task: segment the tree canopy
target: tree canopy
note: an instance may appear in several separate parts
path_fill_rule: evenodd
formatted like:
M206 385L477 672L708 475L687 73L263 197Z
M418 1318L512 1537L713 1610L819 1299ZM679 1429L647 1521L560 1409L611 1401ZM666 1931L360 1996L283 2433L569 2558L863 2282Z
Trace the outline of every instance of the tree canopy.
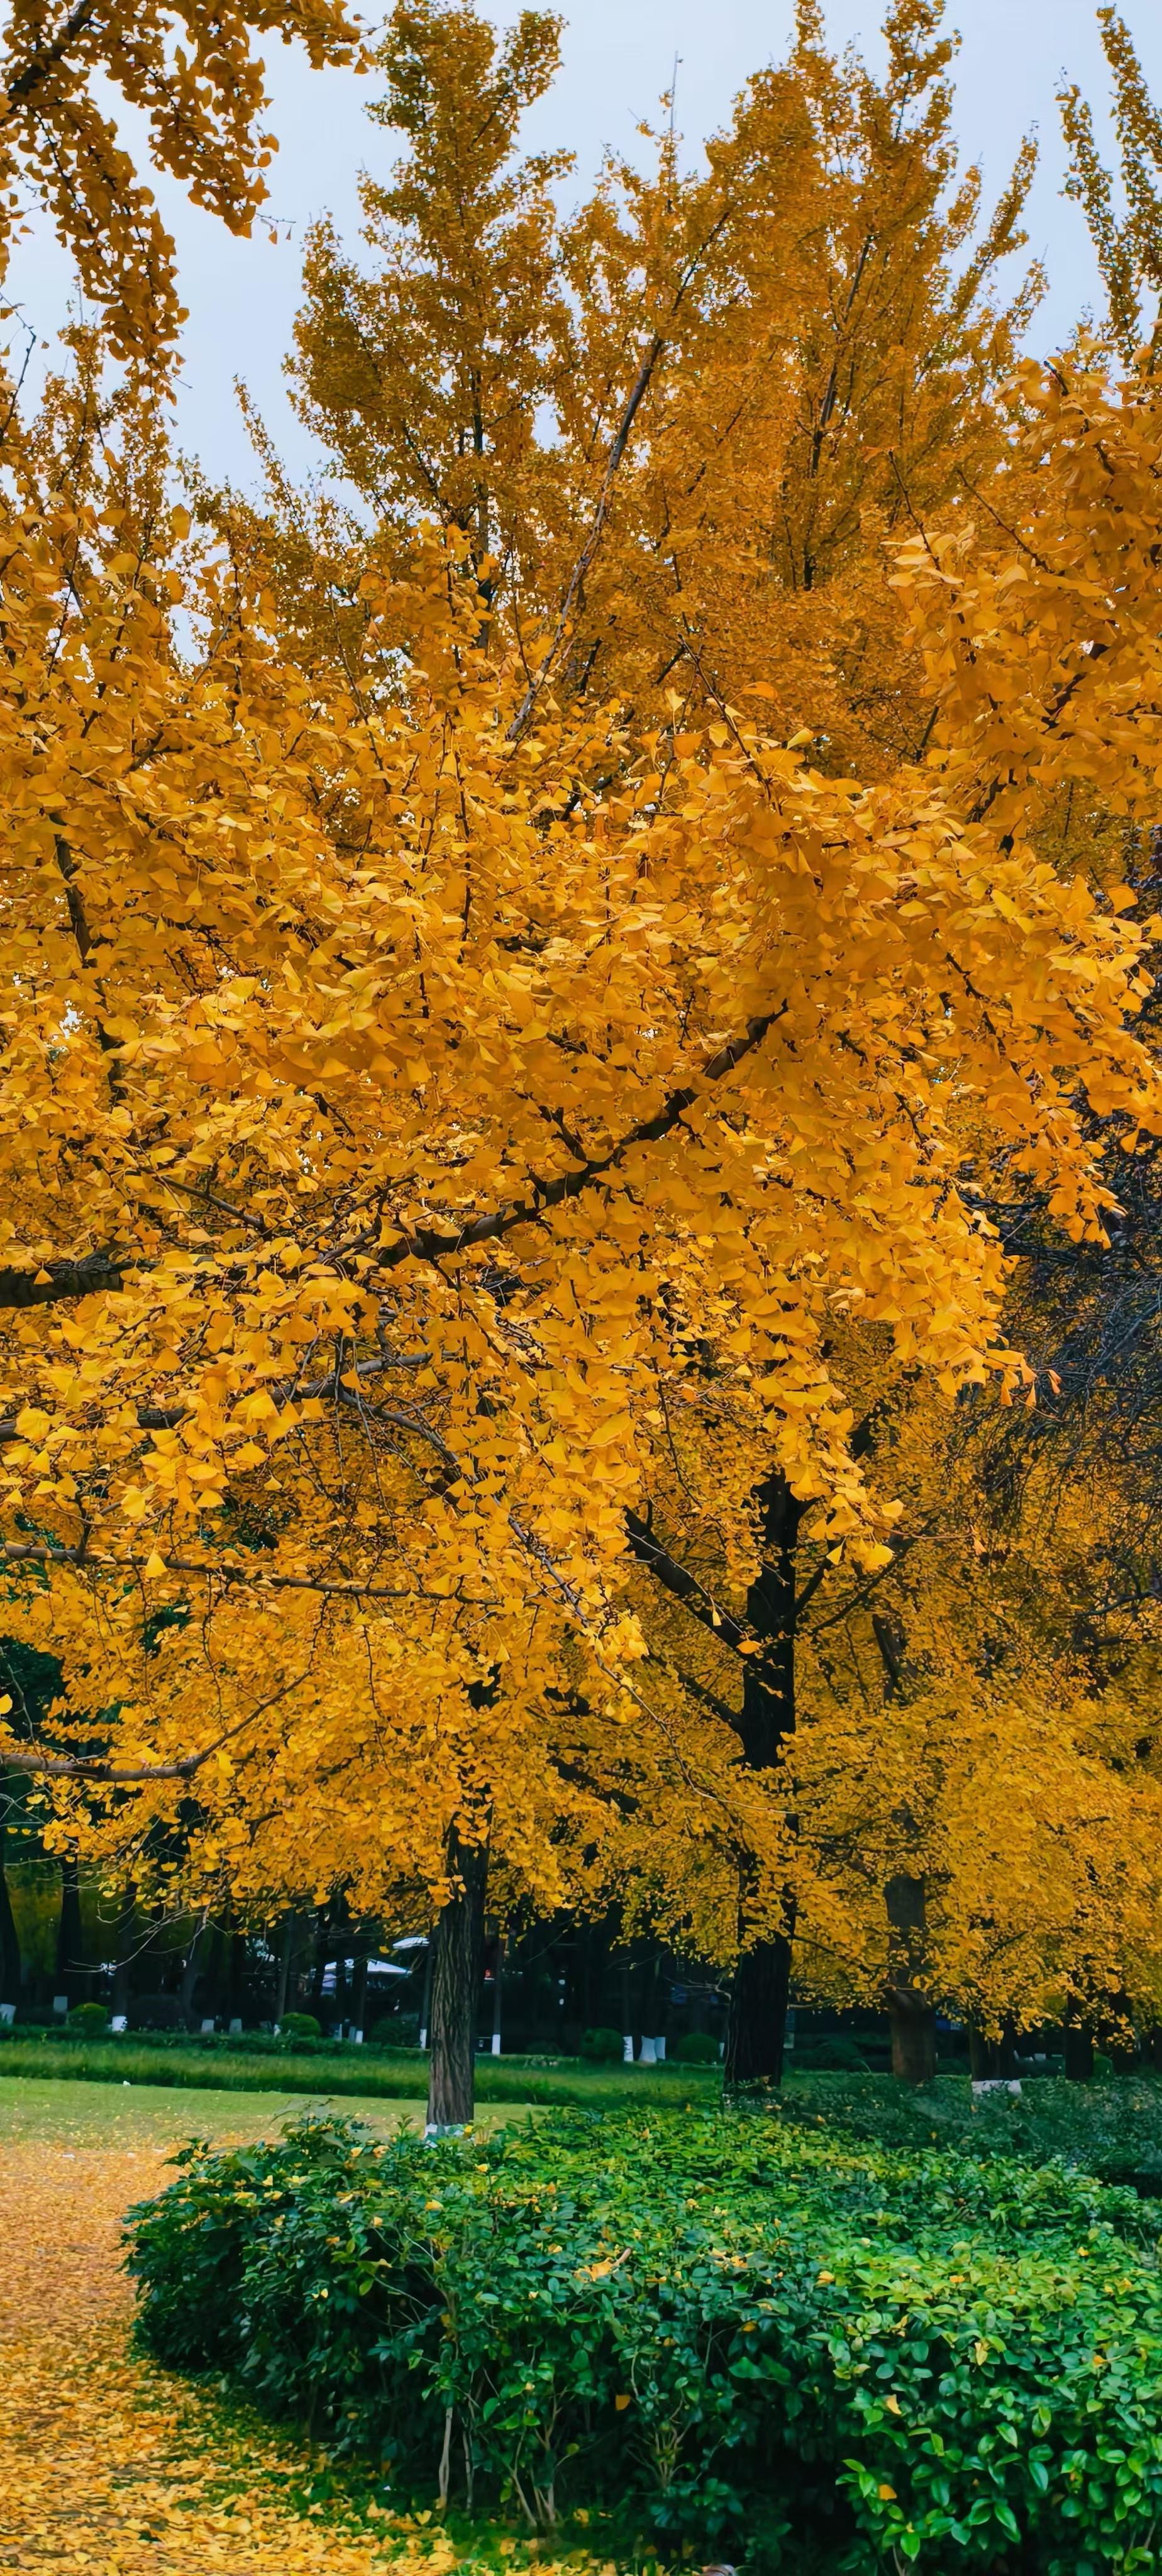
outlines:
M1148 1622L1119 1677L1078 1648L1038 1466L1005 1539L986 1484L1012 1415L1056 1401L1023 1243L1100 1267L1127 1171L1162 1132L1149 962L1158 927L1138 864L1160 773L1158 396L1152 369L1085 340L1044 366L1017 353L1037 277L1003 294L1032 157L983 221L975 173L956 177L939 7L897 0L883 79L832 59L811 5L784 66L756 77L693 176L667 126L645 173L611 164L575 215L559 213L563 158L519 159L520 114L553 77L558 22L527 10L504 41L468 6L402 0L373 59L402 158L364 183L368 259L315 230L290 371L334 478L292 491L259 424L263 498L213 490L169 456L152 391L177 327L171 256L110 135L100 169L48 199L98 307L33 417L11 407L0 490L7 684L0 705L5 996L0 1082L0 1387L8 1632L62 1657L64 1695L46 1736L10 1722L0 1757L57 1801L57 1832L115 1864L167 1820L170 1874L262 1911L341 1884L370 1907L407 1879L448 1909L475 1849L542 1905L623 1902L717 1958L787 1952L797 1918L820 1990L941 1992L990 2020L1059 2002L1082 1955L1095 1994L1153 1961L1157 1890L1135 1840L1159 1793L1118 1766L1154 1668ZM151 111L154 157L238 226L259 204L261 83L250 34L298 37L317 63L351 57L355 27L323 6L184 15L188 56L159 16L13 14L9 95L72 132L98 68ZM998 1685L996 1628L1022 1640Z

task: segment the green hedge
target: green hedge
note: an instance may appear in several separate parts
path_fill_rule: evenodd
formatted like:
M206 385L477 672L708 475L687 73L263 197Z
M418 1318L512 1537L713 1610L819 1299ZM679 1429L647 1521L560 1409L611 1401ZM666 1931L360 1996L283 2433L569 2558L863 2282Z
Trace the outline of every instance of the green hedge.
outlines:
M379 2470L394 2497L432 2501L444 2459L451 2504L508 2508L543 2526L580 2507L620 2511L668 2548L719 2551L764 2572L821 2552L834 2570L960 2566L1069 2576L1156 2568L1162 2516L1162 2283L1148 2218L1137 2198L1063 2169L865 2148L751 2118L659 2113L644 2119L561 2118L504 2135L428 2147L407 2136L376 2145L343 2121L304 2121L281 2142L224 2155L191 2146L168 2193L129 2214L142 2339L167 2365L228 2372L261 2405Z
M782 2117L814 2125L820 2117L850 2134L886 2146L909 2150L934 2144L987 2157L1016 2157L1043 2162L1056 2158L1114 2182L1133 2182L1144 2192L1162 2196L1162 2080L1152 2072L1140 2071L1086 2084L1040 2075L1025 2079L1020 2097L1001 2092L975 2098L966 2076L945 2076L917 2091L886 2076L802 2070L797 2066L779 2099Z

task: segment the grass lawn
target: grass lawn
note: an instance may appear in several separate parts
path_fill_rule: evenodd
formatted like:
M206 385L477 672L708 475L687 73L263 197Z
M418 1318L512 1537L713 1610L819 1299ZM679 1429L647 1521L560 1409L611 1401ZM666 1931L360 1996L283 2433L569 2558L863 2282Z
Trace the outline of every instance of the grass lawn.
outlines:
M0 2087L0 2149L41 2141L67 2150L164 2151L194 2133L223 2145L276 2134L286 2116L303 2114L303 2096L271 2089L239 2095L217 2088L182 2087L175 2096L158 2084L112 2086L31 2077ZM424 2101L356 2096L344 2100L343 2110L384 2134L402 2126L423 2126ZM484 2129L525 2116L521 2105L482 2107L479 2125Z
M91 2041L55 2035L43 2037L18 2034L0 2040L0 2077L174 2088L343 2099L355 2112L363 2102L414 2104L426 2091L428 2061L417 2052L388 2053L368 2048L324 2048L310 2054L233 2046L199 2046L196 2041L123 2038ZM653 2100L674 2107L709 2104L718 2096L719 2070L675 2066L658 2069L593 2067L575 2060L552 2063L482 2057L476 2062L477 2101L482 2105L571 2103L596 2110L628 2108Z
M175 2040L93 2040L16 2035L0 2041L0 2138L14 2119L55 2119L51 2108L21 2108L63 2089L74 2106L91 2089L94 2135L117 2124L112 2102L128 2105L141 2092L171 2097L157 2113L160 2134L259 2135L304 2098L331 2103L378 2125L421 2118L428 2063L419 2054L323 2046L312 2054ZM791 2071L779 2099L780 2116L792 2122L837 2129L886 2146L920 2150L934 2144L1040 2163L1055 2158L1162 2197L1162 2078L1148 2071L1080 2085L1053 2078L1027 2078L1021 2095L974 2098L966 2073L947 2074L916 2092L883 2075ZM572 2059L553 2064L484 2058L477 2061L477 2118L488 2127L531 2108L570 2105L608 2113L649 2107L710 2110L721 2095L718 2069L593 2067Z

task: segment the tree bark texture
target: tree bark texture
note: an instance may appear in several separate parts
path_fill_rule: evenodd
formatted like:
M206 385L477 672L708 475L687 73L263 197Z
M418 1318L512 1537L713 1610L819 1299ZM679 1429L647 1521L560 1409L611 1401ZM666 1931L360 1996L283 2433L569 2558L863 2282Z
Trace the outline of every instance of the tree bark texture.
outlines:
M924 1878L899 1873L887 1882L885 1897L889 1929L889 1976L886 1999L891 2038L892 2072L899 2079L915 2085L930 2083L936 2075L936 2016L923 1986L926 1921L926 1891Z
M247 1969L247 1939L244 1932L236 1929L231 1932L230 1939L228 1967L228 2017L232 2020L242 2019L245 1982Z
M275 2022L280 2024L287 2011L292 1972L295 1960L299 1927L297 1914L292 1909L284 1916L280 1946L275 1999Z
M437 2134L470 2124L474 2111L474 2080L477 2013L483 1966L484 1928L488 1867L488 1841L469 1842L454 1824L449 1834L445 1861L453 1892L438 1916L433 1930L429 2047L428 2133Z
M747 1592L747 1629L762 1642L762 1653L744 1658L742 1711L737 1727L747 1767L773 1772L795 1727L796 1550L804 1505L794 1496L785 1476L776 1468L759 1489L761 1560L758 1575ZM782 2082L794 1930L793 1899L784 1897L784 1927L748 1945L741 1954L732 1987L724 2070L727 2090ZM755 1872L743 1867L739 1910L745 1918Z

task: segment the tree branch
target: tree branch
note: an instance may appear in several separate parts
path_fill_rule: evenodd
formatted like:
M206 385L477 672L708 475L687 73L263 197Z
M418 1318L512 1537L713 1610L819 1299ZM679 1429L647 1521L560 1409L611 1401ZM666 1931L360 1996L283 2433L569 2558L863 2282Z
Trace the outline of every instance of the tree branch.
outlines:
M655 1538L649 1524L630 1510L626 1513L625 1524L631 1551L636 1560L646 1566L658 1583L680 1601L697 1620L723 1643L738 1654L746 1644L754 1642L750 1630L730 1613L719 1608L697 1578L670 1555Z
M391 1271L410 1259L432 1262L456 1256L483 1243L503 1238L520 1226L542 1222L545 1215L604 1182L637 1146L664 1140L696 1102L701 1085L717 1083L755 1050L788 1010L785 1001L771 1011L755 1017L704 1064L696 1080L669 1093L655 1116L637 1122L605 1155L586 1159L580 1166L543 1183L533 1177L531 1197L484 1214L455 1233L425 1226L402 1235L379 1256L379 1270ZM53 1260L41 1266L49 1275L41 1279L29 1269L0 1268L0 1308L22 1308L91 1294L96 1290L120 1290L124 1270L147 1267L122 1256L103 1254L76 1260Z
M53 40L32 56L21 71L6 87L3 94L8 110L25 106L51 75L77 37L83 33L97 13L100 0L78 0L78 4Z
M125 1271L132 1266L129 1257L110 1252L83 1256L79 1259L53 1259L41 1264L42 1276L28 1268L0 1266L0 1308L22 1309L102 1292L120 1292Z

